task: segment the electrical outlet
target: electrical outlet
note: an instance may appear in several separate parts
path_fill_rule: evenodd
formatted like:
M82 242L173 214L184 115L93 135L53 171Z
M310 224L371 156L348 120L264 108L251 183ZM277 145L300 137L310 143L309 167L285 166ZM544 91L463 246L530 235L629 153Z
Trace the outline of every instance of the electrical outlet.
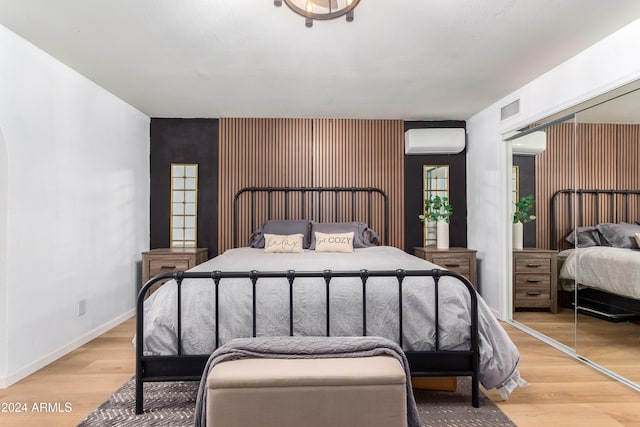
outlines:
M78 310L78 315L81 316L85 314L86 312L86 299L83 299L79 301Z

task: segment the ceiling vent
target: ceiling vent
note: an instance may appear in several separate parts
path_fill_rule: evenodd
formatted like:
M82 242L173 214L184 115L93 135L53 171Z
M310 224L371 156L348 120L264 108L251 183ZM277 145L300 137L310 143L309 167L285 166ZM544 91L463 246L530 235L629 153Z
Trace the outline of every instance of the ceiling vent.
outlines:
M455 154L459 153L465 149L465 129L461 128L422 128L420 129L410 129L405 132L405 154L411 155L430 154Z
M506 105L501 108L501 121L513 116L519 113L520 111L520 100L518 99Z

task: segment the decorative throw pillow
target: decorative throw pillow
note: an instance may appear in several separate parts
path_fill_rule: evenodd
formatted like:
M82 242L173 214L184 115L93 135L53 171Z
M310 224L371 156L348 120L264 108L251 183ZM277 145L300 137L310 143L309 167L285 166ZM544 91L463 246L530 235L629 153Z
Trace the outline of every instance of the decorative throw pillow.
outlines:
M635 238L637 246L640 248L640 233L635 233Z
M354 232L328 234L320 232L315 232L315 248L316 252L353 252Z
M264 237L265 244L264 249L264 253L303 253L303 234L281 235L269 234L265 234Z
M621 248L638 248L635 239L635 233L640 232L640 226L635 224L625 223L617 223L619 224L611 223L606 223L597 225L598 230L611 246Z
M580 247L601 246L600 234L596 227L578 227L576 230L572 231L566 239L571 245ZM577 236L577 245L576 242L576 234Z
M308 248L310 243L310 231L311 225L309 221L305 220L267 220L259 229L254 232L250 238L249 247L256 248L264 248L265 246L264 235L269 234L284 235L303 234L303 248Z
M363 222L340 222L322 223L311 221L311 240L309 249L315 249L315 233L319 232L327 234L353 232L354 235L353 248L362 248L376 246L379 242L379 236Z

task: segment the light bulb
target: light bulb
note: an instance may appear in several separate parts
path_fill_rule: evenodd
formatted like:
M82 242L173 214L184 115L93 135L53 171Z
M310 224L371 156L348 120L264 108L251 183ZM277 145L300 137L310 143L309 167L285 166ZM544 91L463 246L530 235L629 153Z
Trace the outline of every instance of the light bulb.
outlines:
M306 12L309 13L313 13L313 4L311 0L307 0L306 7Z

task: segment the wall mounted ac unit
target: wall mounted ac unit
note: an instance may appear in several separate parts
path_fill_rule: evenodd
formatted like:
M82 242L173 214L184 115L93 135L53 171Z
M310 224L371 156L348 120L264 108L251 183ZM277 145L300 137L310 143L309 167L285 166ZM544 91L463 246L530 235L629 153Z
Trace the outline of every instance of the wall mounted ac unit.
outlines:
M422 128L420 129L410 129L405 132L405 154L412 155L437 154L457 154L464 150L465 146L465 129L461 128Z
M512 140L512 153L515 155L535 155L543 152L546 148L546 133L543 131L536 131L518 138Z

